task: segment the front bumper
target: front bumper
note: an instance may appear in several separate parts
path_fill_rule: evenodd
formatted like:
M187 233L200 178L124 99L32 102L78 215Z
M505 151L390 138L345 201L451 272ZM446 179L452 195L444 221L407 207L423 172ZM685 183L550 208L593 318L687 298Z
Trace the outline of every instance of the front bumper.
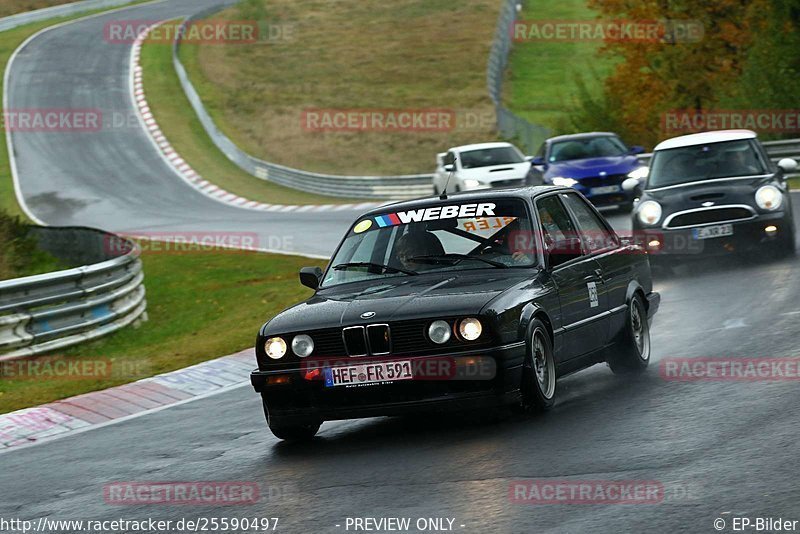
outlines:
M639 234L636 239L644 245L650 255L651 262L658 261L658 256L703 257L721 255L756 250L768 246L776 246L791 233L793 221L784 211L760 215L755 218L744 221L728 223L722 222L701 226L714 226L718 224L731 224L733 228L733 235L701 239L695 239L694 228L673 229L660 227L656 228L637 229L633 231ZM766 226L775 226L778 230L771 235L765 232Z
M513 344L477 351L461 352L448 355L406 357L394 356L375 358L339 358L334 362L304 362L298 367L286 370L254 370L251 374L251 382L255 390L263 395L270 422L291 423L397 415L418 412L439 412L462 411L511 403L519 399L519 388L526 348L523 341ZM338 365L359 365L367 363L399 361L413 360L414 379L355 386L326 386L321 369ZM484 372L457 373L449 371L471 361L479 361ZM433 369L442 367L441 362L455 365L440 374L419 373L418 370L427 366ZM275 383L280 375L282 383Z

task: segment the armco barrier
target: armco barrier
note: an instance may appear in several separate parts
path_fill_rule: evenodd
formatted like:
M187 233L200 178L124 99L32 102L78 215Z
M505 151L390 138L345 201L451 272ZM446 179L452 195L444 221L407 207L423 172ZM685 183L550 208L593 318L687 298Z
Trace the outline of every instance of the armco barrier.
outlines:
M4 31L28 24L59 17L64 17L78 14L98 9L102 9L120 6L131 3L134 0L84 0L67 4L59 5L32 11L20 13L6 17L0 19L0 31Z
M200 97L190 80L179 58L181 32L177 32L177 38L173 47L173 63L183 89L204 128L216 146L235 164L246 172L258 178L303 191L339 197L374 199L393 198L397 199L412 198L433 194L432 174L401 175L393 176L348 176L324 174L304 171L260 160L244 152L219 129L203 105ZM184 25L196 20L204 18L218 11L218 6L194 14L184 21Z
M31 232L37 237L40 247L68 264L82 266L45 274L0 281L0 361L13 359L56 350L105 335L137 321L146 319L146 305L142 266L139 258L140 250L134 242L99 230L75 227L32 227Z

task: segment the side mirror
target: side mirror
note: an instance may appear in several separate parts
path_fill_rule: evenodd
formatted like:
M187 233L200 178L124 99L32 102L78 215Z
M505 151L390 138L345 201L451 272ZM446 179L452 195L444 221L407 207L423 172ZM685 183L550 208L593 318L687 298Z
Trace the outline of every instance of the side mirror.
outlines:
M636 178L628 178L622 182L621 186L624 191L630 192L636 190L640 185L640 180Z
M454 169L454 165L452 164L447 164L442 168L447 172L452 172Z
M542 166L546 164L544 157L538 156L539 157L534 157L530 160L532 164L533 165L538 166Z
M577 237L567 238L555 242L549 251L549 262L550 268L554 268L573 259L582 256L582 248L581 239Z
M525 161L532 162L532 160L535 158L532 156L526 156L524 157Z
M790 158L782 158L777 164L779 168L788 173L792 172L796 170L798 166L797 160Z
M314 290L318 289L323 273L322 269L319 267L302 267L299 274L301 284Z
M636 145L632 145L629 150L631 154L635 155L644 153L645 151L644 147L642 146Z

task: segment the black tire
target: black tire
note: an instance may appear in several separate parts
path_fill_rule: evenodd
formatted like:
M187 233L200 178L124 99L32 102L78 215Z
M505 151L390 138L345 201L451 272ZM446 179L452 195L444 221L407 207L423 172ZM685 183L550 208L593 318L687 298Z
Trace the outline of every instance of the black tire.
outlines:
M553 406L557 387L557 377L552 345L552 341L544 324L539 319L534 319L531 324L529 337L527 343L527 352L523 367L521 387L521 399L517 410L522 413L531 413L544 411L549 409Z
M275 437L284 441L295 442L309 441L315 436L321 426L321 422L313 422L302 424L282 424L270 420L266 400L262 399L264 411L268 426Z
M650 360L651 346L647 313L643 299L640 294L636 293L631 300L628 307L626 318L625 329L619 342L611 350L607 363L614 373L621 374L641 373L647 368Z

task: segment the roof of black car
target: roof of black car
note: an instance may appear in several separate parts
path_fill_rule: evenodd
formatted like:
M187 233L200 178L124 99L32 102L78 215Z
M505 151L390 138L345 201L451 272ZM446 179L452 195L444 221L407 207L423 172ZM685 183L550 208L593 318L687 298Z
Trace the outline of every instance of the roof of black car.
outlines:
M612 132L584 132L586 133L570 134L557 136L547 139L547 142L562 141L575 140L589 138L594 137L607 136L611 136L618 137L618 135Z
M474 202L493 199L512 198L518 198L522 199L535 197L543 193L557 190L574 191L570 188L561 186L551 186L534 186L504 189L488 189L460 192L448 193L445 200L441 199L438 195L386 204L365 213L365 215L386 213L389 209L394 210L407 208L411 209L446 203L457 203Z

